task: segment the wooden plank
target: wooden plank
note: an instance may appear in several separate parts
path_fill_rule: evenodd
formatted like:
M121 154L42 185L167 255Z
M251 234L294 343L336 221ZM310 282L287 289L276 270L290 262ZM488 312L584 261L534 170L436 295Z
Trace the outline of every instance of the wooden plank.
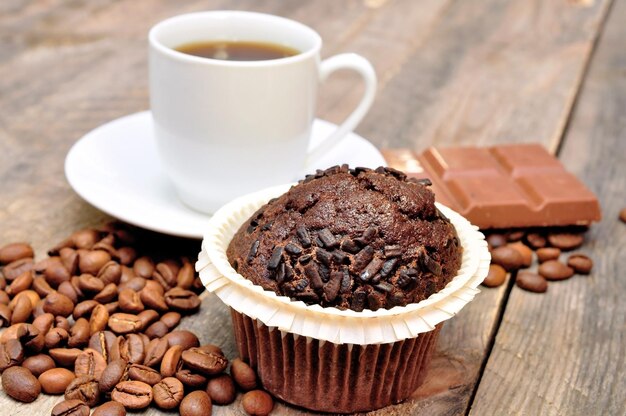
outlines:
M577 91L598 28L607 9L608 1L574 1L481 0L458 2L447 8L425 35L413 38L402 59L379 72L381 84L377 98L369 114L357 130L381 147L401 147L412 142L414 150L420 151L430 145L473 144L490 144L500 142L541 142L551 151L556 149ZM366 32L342 49L356 51L369 57L384 56L394 38L379 43L371 40L387 36L379 31L370 33ZM335 87L333 112L345 114L359 96L357 80L345 78L344 83Z
M625 202L626 180L623 175L626 164L626 119L623 114L626 103L626 50L623 43L626 33L626 1L618 0L614 4L591 65L559 155L562 162L597 194L601 202L604 218L599 224L593 226L587 236L585 245L579 250L589 255L596 262L591 276L576 276L564 282L550 283L547 294L533 294L514 288L510 296L502 323L471 411L473 415L497 414L568 415L626 415L626 305L622 298L626 290L625 270L626 224L620 223L617 217Z
M42 255L45 248L76 228L104 223L107 217L78 198L65 182L62 161L68 149L78 137L103 122L147 107L146 32L152 24L173 14L216 8L260 10L297 19L317 29L325 40L324 55L354 50L368 57L377 69L381 82L379 101L358 131L379 144L422 145L421 136L411 131L413 117L423 109L422 97L444 97L441 102L452 101L456 93L452 89L441 92L446 81L458 85L453 75L465 71L483 78L482 67L475 63L486 51L494 50L494 39L506 28L501 21L504 15L510 20L518 13L529 18L523 2L478 4L473 2L424 2L375 0L342 2L333 1L299 2L232 0L177 2L97 0L93 1L51 2L13 2L7 7L12 13L0 15L0 31L12 34L0 40L0 146L0 241L30 240ZM382 410L376 414L401 415L422 412L426 414L464 414L491 341L506 288L487 289L442 330L437 355L427 383L406 403ZM208 342L220 343L231 358L235 355L228 314L222 304L207 297L198 316L185 320L183 326L192 327ZM586 26L583 35L591 34L604 1L591 8L563 16L563 6L550 6L538 13L541 19L558 22L559 30L546 35L554 53L559 38L569 48L579 25ZM349 100L358 101L357 81L352 74L336 74L320 98L320 115L338 121L351 108ZM34 406L18 405L1 394L0 406L16 414L46 413L58 399L42 395ZM510 36L509 43L514 50L534 47L527 37ZM215 414L243 414L238 404L214 408ZM509 92L503 88L492 91L486 81L473 89L476 96L482 88L494 96ZM276 414L300 415L301 411L278 404ZM586 58L581 52L567 62L575 67ZM558 88L557 95L563 95L559 84L546 84L546 89ZM485 142L501 141L501 136L487 135ZM438 118L434 121L445 128L449 120ZM440 137L436 143L454 142L448 137ZM145 414L163 414L154 408ZM538 140L548 143L540 130ZM556 131L559 120L547 120L553 123ZM585 46L588 37L580 36Z

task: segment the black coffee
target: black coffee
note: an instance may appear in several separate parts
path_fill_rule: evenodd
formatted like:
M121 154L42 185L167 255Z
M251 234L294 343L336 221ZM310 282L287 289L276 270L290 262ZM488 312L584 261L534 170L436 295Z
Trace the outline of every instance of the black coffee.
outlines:
M213 59L235 61L255 61L279 59L296 55L300 53L298 50L282 45L272 43L248 41L204 41L185 44L175 48L177 51L195 56Z

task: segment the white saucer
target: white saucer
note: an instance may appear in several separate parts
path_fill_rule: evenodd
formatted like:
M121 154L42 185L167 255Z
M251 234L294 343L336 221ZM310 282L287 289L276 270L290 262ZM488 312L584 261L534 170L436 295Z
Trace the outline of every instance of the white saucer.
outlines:
M89 203L112 216L132 224L151 230L182 237L201 238L210 216L194 211L180 202L172 185L161 170L155 144L152 135L152 117L148 110L114 120L91 131L74 144L65 159L65 173L68 181L74 190ZM384 158L372 144L357 134L350 133L346 139L336 145L333 151L321 158L314 168L324 168L343 163L353 166L376 167L386 165ZM329 122L318 119L313 123L311 146L315 145L330 134L336 126Z

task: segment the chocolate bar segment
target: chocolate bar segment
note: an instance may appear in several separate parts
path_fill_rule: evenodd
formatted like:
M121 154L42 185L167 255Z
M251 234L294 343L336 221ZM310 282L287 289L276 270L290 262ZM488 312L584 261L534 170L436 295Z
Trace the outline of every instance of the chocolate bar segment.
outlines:
M599 203L595 195L574 176L566 171L561 163L538 144L514 144L483 148L473 147L430 148L417 156L411 151L385 151L384 155L391 166L415 177L427 177L431 179L437 200L460 213L481 229L541 226L587 225L601 218ZM416 159L424 170L418 170Z

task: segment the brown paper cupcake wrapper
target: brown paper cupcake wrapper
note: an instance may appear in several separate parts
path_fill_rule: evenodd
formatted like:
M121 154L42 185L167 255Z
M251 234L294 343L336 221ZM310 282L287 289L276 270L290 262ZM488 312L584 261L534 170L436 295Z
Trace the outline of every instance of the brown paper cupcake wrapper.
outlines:
M355 344L359 345L384 344L415 338L420 334L433 330L437 325L458 313L479 291L477 287L485 277L488 271L490 256L484 237L478 229L457 213L444 206L437 204L441 212L449 218L457 231L460 242L464 250L460 269L456 277L443 289L420 302L390 309L366 310L359 312L315 305L307 305L301 301L293 301L287 297L268 291L239 275L230 265L226 256L227 246L238 229L256 210L270 199L286 192L290 186L279 186L241 197L224 206L210 220L196 267L207 290L216 293L222 301L235 310L271 328L277 328L281 331L337 344Z
M404 401L424 380L442 323L437 325L434 330L423 333L416 337L393 343L367 345L335 344L288 333L269 327L231 309L234 330L240 356L256 370L265 389L286 402L315 411L347 413L372 410Z

